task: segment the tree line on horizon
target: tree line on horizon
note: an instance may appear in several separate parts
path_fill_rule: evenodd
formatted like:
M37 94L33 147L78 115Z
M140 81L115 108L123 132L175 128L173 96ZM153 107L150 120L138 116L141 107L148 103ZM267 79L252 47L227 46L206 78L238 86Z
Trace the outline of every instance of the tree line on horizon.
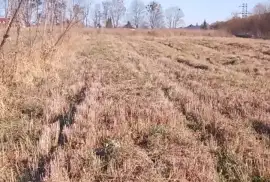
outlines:
M102 26L110 28L116 28L126 23L131 26L135 28L179 28L184 22L183 20L184 14L180 7L176 6L168 7L164 12L162 5L157 1L152 1L146 4L141 0L133 0L129 6L130 7L126 7L124 0L104 0L99 3L94 4L92 11L92 16L93 27L100 27Z
M67 22L73 21L84 26L114 28L126 26L136 28L178 28L183 27L184 22L183 18L184 14L182 10L179 6L173 6L164 10L158 0L153 0L146 4L141 0L132 0L128 6L124 0L103 0L97 3L94 3L90 1L78 2L75 0L2 0L2 9L4 7L6 17L12 17L21 1L22 1L20 9L16 17L16 22L20 24L23 27L38 25L43 25L52 29L54 25L61 25L64 27ZM269 34L270 7L270 3L258 3L253 10L253 14L247 18L240 18L236 16L227 21L214 23L210 25L205 20L199 27L203 29L225 29L230 32L233 33L241 31L247 31L258 34Z
M55 25L61 25L68 21L76 21L81 24L88 27L106 27L109 23L112 28L116 28L122 26L128 22L135 28L178 28L182 26L184 22L183 20L184 14L180 7L174 6L168 8L164 10L161 4L156 0L154 0L146 4L141 0L132 0L131 4L126 6L125 0L104 0L97 3L92 3L92 1L76 2L76 0L2 0L2 9L5 9L5 17L8 18L12 17L20 4L20 9L17 13L16 20L17 23L24 27L36 25L45 25L49 27Z

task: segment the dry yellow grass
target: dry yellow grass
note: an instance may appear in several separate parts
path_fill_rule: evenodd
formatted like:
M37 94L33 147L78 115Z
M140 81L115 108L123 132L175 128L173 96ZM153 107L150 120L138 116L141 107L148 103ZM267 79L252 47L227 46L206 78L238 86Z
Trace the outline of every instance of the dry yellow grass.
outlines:
M6 45L1 58L0 105L0 181L158 181L270 181L270 175L270 54L270 44L266 41L212 36L193 33L180 36L177 32L166 34L149 32L122 30L77 30L69 33L62 44L55 48L50 47L55 39L51 38L42 42L39 36L33 45L27 32L22 32L17 43L12 39Z

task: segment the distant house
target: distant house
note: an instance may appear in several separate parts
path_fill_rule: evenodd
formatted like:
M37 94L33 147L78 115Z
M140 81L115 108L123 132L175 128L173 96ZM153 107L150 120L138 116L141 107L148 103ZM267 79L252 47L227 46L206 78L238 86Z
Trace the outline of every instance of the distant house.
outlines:
M9 22L9 18L0 17L0 24L3 25L10 23Z
M193 29L191 30L201 29L201 26L197 25L191 25L193 24L190 25L184 28L187 29Z

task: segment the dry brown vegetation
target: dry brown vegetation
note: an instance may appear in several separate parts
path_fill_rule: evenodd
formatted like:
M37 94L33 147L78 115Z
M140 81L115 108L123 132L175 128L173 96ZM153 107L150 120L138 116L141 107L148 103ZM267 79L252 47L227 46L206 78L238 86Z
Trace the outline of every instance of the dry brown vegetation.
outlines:
M233 18L225 22L219 22L212 25L212 28L217 29L228 31L228 32L236 35L238 34L249 33L253 35L255 37L269 39L270 37L270 23L269 25L270 17L270 13L264 13L266 14L257 15L253 15L247 18Z
M180 37L176 31L172 33L131 31L127 30L75 30L68 33L61 44L53 46L57 38L52 36L45 38L33 36L35 31L26 30L18 38L14 35L7 42L1 55L0 96L0 181L174 181L270 181L270 54L270 45L268 41L218 37L207 31L207 36L187 32Z

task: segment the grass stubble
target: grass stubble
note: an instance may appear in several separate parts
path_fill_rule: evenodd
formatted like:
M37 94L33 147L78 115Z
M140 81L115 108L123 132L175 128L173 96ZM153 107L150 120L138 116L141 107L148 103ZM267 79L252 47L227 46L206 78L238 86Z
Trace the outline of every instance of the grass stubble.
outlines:
M68 32L62 43L52 49L53 41L35 37L34 45L26 31L22 32L18 40L10 39L6 44L1 57L2 62L0 88L0 181L210 181L270 181L270 120L270 55L265 53L270 51L269 42L262 40L250 40L212 35L197 35L173 32L147 32L120 30L88 30L76 29Z

